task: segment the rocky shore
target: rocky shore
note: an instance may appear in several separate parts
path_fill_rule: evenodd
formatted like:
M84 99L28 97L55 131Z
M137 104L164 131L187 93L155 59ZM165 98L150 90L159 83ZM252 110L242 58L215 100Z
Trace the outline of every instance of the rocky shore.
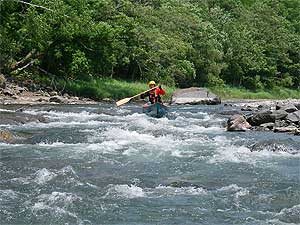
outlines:
M83 98L75 96L71 96L68 94L61 94L54 90L50 88L44 89L46 88L40 88L35 85L18 85L15 83L6 81L3 75L0 74L0 104L4 105L23 104L27 105L48 104L93 104L97 103L97 102L87 98Z
M236 103L232 104L226 103L223 105L227 107L232 107L239 108L241 112L237 112L228 119L227 124L227 131L245 131L249 130L268 131L286 133L297 135L300 135L300 99L288 99L286 100L260 100Z

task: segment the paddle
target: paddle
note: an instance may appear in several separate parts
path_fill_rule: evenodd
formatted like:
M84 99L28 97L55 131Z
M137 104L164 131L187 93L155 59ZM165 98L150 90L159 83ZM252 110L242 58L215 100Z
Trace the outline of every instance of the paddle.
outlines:
M116 103L117 106L120 106L127 103L132 99L148 92L157 88L159 87L157 86L155 87L154 87L146 91L140 93L131 97L125 98L118 101Z

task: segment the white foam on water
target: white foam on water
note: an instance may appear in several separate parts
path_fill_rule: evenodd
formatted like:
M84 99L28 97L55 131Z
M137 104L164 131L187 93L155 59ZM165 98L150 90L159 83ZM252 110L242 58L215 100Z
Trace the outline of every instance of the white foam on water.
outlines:
M39 184L44 184L51 180L58 175L56 174L52 172L51 172L45 168L44 168L39 170L35 173L34 178L35 176L34 181Z
M104 197L105 198L109 198L111 197L116 198L114 197L121 198L129 198L127 199L137 198L146 197L146 194L142 188L134 185L121 184L123 185L109 185L108 191L107 192Z
M15 112L15 110L1 109L0 107L0 112Z
M270 219L272 220L267 220L265 223L265 224L270 225L299 225L300 223L289 223L283 222L278 219Z
M9 189L4 189L6 190L0 190L0 201L2 202L8 199L10 200L15 199L17 199L19 194L19 193L13 190Z
M82 199L75 194L63 192L59 192L55 191L50 194L42 194L37 197L38 201L38 202L42 202L50 206L53 205L60 204L58 205L63 205L64 207L68 206L76 201L81 201Z
M298 224L300 224L300 204L298 205L294 205L294 206L290 208L286 208L282 209L279 213L276 214L276 218L277 218L282 222Z
M208 191L203 188L199 187L198 188L192 187L182 187L178 188L176 187L164 186L160 185L156 187L155 188L155 194L159 194L161 196L179 195L207 195L208 193Z
M235 144L232 140L223 136L216 136L209 145L214 145L215 150L213 156L207 161L212 164L219 163L227 162L240 163L245 163L255 165L262 162L264 167L269 166L271 167L275 165L273 161L278 159L282 159L282 157L289 158L299 158L300 154L291 154L287 152L258 151L252 152L248 147L244 146L239 146ZM239 138L235 137L235 141Z
M127 155L139 153L145 156L146 155L157 158L162 154L169 154L173 156L184 157L189 157L191 154L190 150L185 153L184 145L186 141L180 140L172 135L163 135L157 137L149 133L145 134L146 133L140 133L136 131L125 130L120 128L113 128L106 131L102 134L108 139L115 142L118 146L123 146L119 148L127 148L127 150L123 153Z
M14 127L22 126L24 129L37 128L62 128L79 127L79 128L83 126L91 127L95 127L96 128L100 126L107 125L111 125L116 123L105 121L89 120L91 121L71 121L67 122L63 121L58 121L45 123L41 123L31 122L26 124L18 125L14 125Z
M232 185L225 186L218 189L216 190L219 192L236 192L248 190L246 188L240 187L236 184L230 184Z
M34 213L38 213L40 211L44 212L45 211L55 215L55 217L65 216L69 216L74 218L79 221L76 222L83 222L78 218L76 214L69 211L66 208L74 204L75 202L82 201L82 199L76 195L71 193L61 192L53 192L50 194L42 194L38 196L36 202L30 207L32 212ZM30 201L25 204L30 205Z

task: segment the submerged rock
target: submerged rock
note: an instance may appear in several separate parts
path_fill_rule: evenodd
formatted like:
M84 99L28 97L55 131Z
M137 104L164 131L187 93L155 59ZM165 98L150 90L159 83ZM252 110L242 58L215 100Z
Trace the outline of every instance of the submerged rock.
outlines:
M46 122L46 118L40 115L33 115L21 112L15 112L5 111L0 113L0 124L8 124L10 125L23 124L31 122Z
M172 104L189 104L193 105L200 104L205 104L212 105L221 104L221 99L216 95L208 90L209 89L204 88L190 87L192 88L181 89L174 92L172 96L172 101L171 99Z
M245 117L241 115L234 115L228 119L227 124L227 131L245 131L251 128L251 126L247 121Z
M293 154L297 154L299 150L295 149L291 144L292 143L287 143L287 141L273 140L264 140L266 141L261 141L252 145L249 147L251 152L259 151L263 151L280 152L287 152Z
M167 186L171 187L180 188L187 187L200 188L200 186L192 183L191 182L183 181L175 181L171 183L166 185Z

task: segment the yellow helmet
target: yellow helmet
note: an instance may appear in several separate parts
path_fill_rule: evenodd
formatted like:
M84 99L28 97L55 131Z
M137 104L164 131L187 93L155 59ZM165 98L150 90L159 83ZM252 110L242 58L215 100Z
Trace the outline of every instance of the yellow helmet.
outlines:
M150 85L156 85L155 81L151 81L147 84Z

